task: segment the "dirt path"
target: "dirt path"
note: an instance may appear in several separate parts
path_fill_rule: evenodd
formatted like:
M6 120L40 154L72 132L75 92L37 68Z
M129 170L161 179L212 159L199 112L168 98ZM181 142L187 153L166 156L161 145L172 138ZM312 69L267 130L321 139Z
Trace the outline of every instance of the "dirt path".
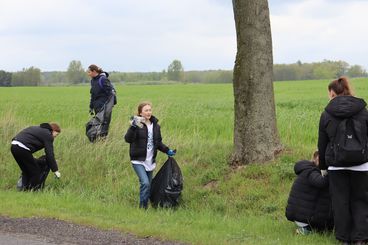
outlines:
M115 244L128 244L143 245L147 244L162 245L183 245L183 243L176 242L162 241L150 237L144 238L140 238L130 234L113 231L109 231L99 230L95 228L74 224L67 222L54 219L38 218L18 218L16 219L0 216L0 245L13 245L11 244L24 245L36 244L43 245L50 245L58 244L67 245L86 244L90 245Z

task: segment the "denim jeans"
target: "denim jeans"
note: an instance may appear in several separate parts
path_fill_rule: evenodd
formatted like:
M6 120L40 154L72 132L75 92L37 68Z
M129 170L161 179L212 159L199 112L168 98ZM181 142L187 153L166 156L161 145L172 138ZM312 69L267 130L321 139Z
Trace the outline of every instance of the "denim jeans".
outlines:
M146 171L143 165L137 164L132 164L133 168L135 171L139 179L140 187L140 198L139 207L142 208L147 208L150 195L150 189L152 177L152 171Z

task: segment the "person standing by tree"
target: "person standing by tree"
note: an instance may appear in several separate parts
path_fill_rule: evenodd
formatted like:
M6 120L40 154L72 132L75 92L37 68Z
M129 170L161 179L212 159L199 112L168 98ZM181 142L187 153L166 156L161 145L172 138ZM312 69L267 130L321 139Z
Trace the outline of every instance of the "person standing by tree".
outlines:
M140 198L139 207L142 208L147 209L150 195L150 189L152 177L152 173L156 166L156 161L157 149L165 153L169 156L175 156L175 151L168 148L162 141L160 126L158 123L158 119L152 115L152 106L150 102L143 102L138 105L138 111L137 116L133 117L130 123L131 125L125 135L125 141L130 144L130 157L133 168L139 178L140 186Z
M87 68L87 73L91 78L91 84L90 95L91 93L89 110L91 114L95 113L96 114L103 110L103 118L101 132L100 137L106 137L108 133L109 126L111 121L112 108L116 103L116 92L108 78L109 74L96 65L92 64Z
M366 108L366 103L363 99L354 97L349 81L346 77L341 77L331 82L328 86L328 93L330 101L321 115L320 119L319 128L318 147L320 155L320 169L324 170L328 169L330 192L332 199L332 205L334 212L335 234L337 239L347 244L351 243L360 244L368 240L368 172L367 149L367 138L368 112ZM350 152L356 145L359 140L362 144L359 151Z
M43 173L32 154L44 148L46 156L46 161L48 165L57 178L60 178L60 173L58 170L58 166L54 156L53 140L60 134L61 130L58 124L54 123L43 123L38 126L33 126L26 128L20 132L12 139L11 146L11 152L22 172L22 181L24 190L36 190L40 189L44 181L42 178Z

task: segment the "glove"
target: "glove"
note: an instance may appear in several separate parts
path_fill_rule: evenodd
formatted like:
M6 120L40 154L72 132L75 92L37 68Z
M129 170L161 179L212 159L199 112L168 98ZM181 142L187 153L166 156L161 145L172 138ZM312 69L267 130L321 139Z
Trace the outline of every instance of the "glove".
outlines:
M141 123L145 120L143 119L145 118L137 116L133 116L130 118L130 122L131 126L136 127L143 128L143 124Z
M89 114L92 115L94 115L93 109L90 108L89 110Z
M321 170L321 174L322 176L326 176L328 174L327 170Z
M167 154L169 157L173 157L176 153L176 150L169 149L167 153Z
M60 172L59 171L55 171L57 172L54 172L55 177L59 179L61 176Z

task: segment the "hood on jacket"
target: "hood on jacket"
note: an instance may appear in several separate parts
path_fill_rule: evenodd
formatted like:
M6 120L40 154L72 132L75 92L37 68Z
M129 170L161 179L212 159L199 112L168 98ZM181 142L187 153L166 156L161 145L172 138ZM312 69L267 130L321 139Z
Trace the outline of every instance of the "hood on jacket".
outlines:
M334 98L333 98L326 107L325 110L327 112L331 115L336 117L343 118L347 118L359 113L362 110L366 107L366 103L363 99L354 97L355 96L338 96Z
M52 128L49 123L42 123L41 122L40 127L43 128L50 130L52 133Z
M158 123L159 120L154 116L152 114L149 120L153 123Z
M97 77L102 76L109 77L109 73L104 71L97 76Z
M294 170L295 174L299 175L302 172L306 170L311 170L315 168L316 168L316 166L313 162L305 160L304 160L297 162L294 167Z

